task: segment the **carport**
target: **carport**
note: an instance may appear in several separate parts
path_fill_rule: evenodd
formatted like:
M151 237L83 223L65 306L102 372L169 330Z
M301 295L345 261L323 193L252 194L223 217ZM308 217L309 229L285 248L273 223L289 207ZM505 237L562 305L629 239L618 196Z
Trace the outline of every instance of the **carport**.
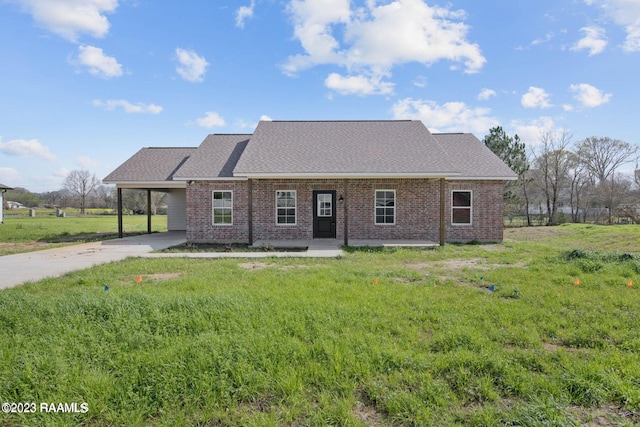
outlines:
M186 182L172 179L175 173L197 148L193 147L187 148L164 147L143 148L109 175L102 180L106 184L115 184L117 191L117 209L119 238L124 236L123 222L123 201L122 192L127 189L136 190L142 190L147 192L147 232L151 234L151 192L163 192L168 194L167 203L167 225L168 231L186 231Z

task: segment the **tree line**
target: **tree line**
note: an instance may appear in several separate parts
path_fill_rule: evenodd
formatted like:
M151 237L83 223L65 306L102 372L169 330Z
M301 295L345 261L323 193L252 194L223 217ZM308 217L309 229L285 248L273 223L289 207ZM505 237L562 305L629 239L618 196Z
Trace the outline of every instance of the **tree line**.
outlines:
M10 201L19 203L30 208L42 207L47 208L77 208L83 216L88 208L115 209L117 202L117 196L115 187L105 185L92 173L87 170L72 170L68 174L59 190L50 191L39 193L33 193L25 188L18 187L6 192L4 198L5 208L9 209L8 202ZM127 212L135 214L147 214L147 198L146 191L127 189L123 191L123 209ZM166 193L152 192L151 214L166 214Z
M505 214L510 221L520 216L528 226L537 223L554 225L564 222L593 222L606 223L621 222L640 223L640 173L638 169L639 147L624 141L607 137L591 137L575 142L567 130L547 130L540 133L536 144L527 148L517 135L511 137L500 127L494 127L483 139L484 144L496 154L518 174L518 179L507 183L505 187ZM621 174L621 167L635 163L635 169L632 174Z

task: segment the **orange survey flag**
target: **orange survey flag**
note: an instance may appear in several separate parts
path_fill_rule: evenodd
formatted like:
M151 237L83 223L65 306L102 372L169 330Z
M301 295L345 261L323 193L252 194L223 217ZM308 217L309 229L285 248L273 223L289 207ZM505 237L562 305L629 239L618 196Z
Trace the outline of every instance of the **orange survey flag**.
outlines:
M373 284L374 286L378 284L378 279L377 277L373 280Z
M136 279L136 283L138 284L142 282L142 275L138 275Z
M575 286L579 286L580 284L581 283L579 278L572 284Z
M633 285L633 284L632 280L629 280L627 284L627 287L632 287Z

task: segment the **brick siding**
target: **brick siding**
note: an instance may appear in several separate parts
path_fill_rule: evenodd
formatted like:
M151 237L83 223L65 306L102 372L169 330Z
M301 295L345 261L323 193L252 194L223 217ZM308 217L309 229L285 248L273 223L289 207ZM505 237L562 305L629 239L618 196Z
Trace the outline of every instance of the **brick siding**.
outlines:
M500 242L503 238L503 201L504 181L479 181L447 181L446 190L447 201L445 210L447 242L468 242L474 240L481 242ZM472 225L451 225L451 194L452 190L472 190Z
M248 186L247 181L197 181L187 186L187 240L196 243L211 242L226 243L247 242L249 237L248 228ZM233 225L214 225L212 214L212 191L233 190Z
M415 239L439 241L439 181L435 179L353 179L347 180L345 196L345 179L255 179L252 184L253 202L253 240L307 240L313 238L313 190L335 190L337 200L340 196L346 197L343 202L336 201L336 239L344 240L344 203L348 206L348 227L349 239ZM248 242L248 181L205 181L191 184L187 188L187 240L194 242ZM447 242L467 242L473 240L484 242L502 241L503 232L503 181L447 181L445 188L445 213ZM233 190L233 226L212 225L212 194L213 190ZM472 190L472 225L451 225L451 194L452 190ZM395 225L375 225L375 190L396 190ZM296 225L276 225L276 194L277 190L295 190L297 199Z
M255 240L286 240L290 239L303 240L313 239L313 190L335 190L337 199L343 194L344 186L344 181L337 179L317 179L313 180L295 179L258 179L253 181L253 227ZM276 224L276 191L286 191L295 190L297 199L296 225L282 225ZM336 239L344 240L344 209L343 202L336 202Z

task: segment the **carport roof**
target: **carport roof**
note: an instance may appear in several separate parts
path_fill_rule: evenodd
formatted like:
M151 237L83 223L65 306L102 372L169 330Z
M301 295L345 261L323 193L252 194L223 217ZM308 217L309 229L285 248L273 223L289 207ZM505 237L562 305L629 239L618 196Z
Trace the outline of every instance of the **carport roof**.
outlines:
M139 183L143 185L150 183L169 183L174 181L174 175L178 170L197 149L196 147L147 147L140 150L111 173L102 180L107 184L118 184L125 183L132 184Z

